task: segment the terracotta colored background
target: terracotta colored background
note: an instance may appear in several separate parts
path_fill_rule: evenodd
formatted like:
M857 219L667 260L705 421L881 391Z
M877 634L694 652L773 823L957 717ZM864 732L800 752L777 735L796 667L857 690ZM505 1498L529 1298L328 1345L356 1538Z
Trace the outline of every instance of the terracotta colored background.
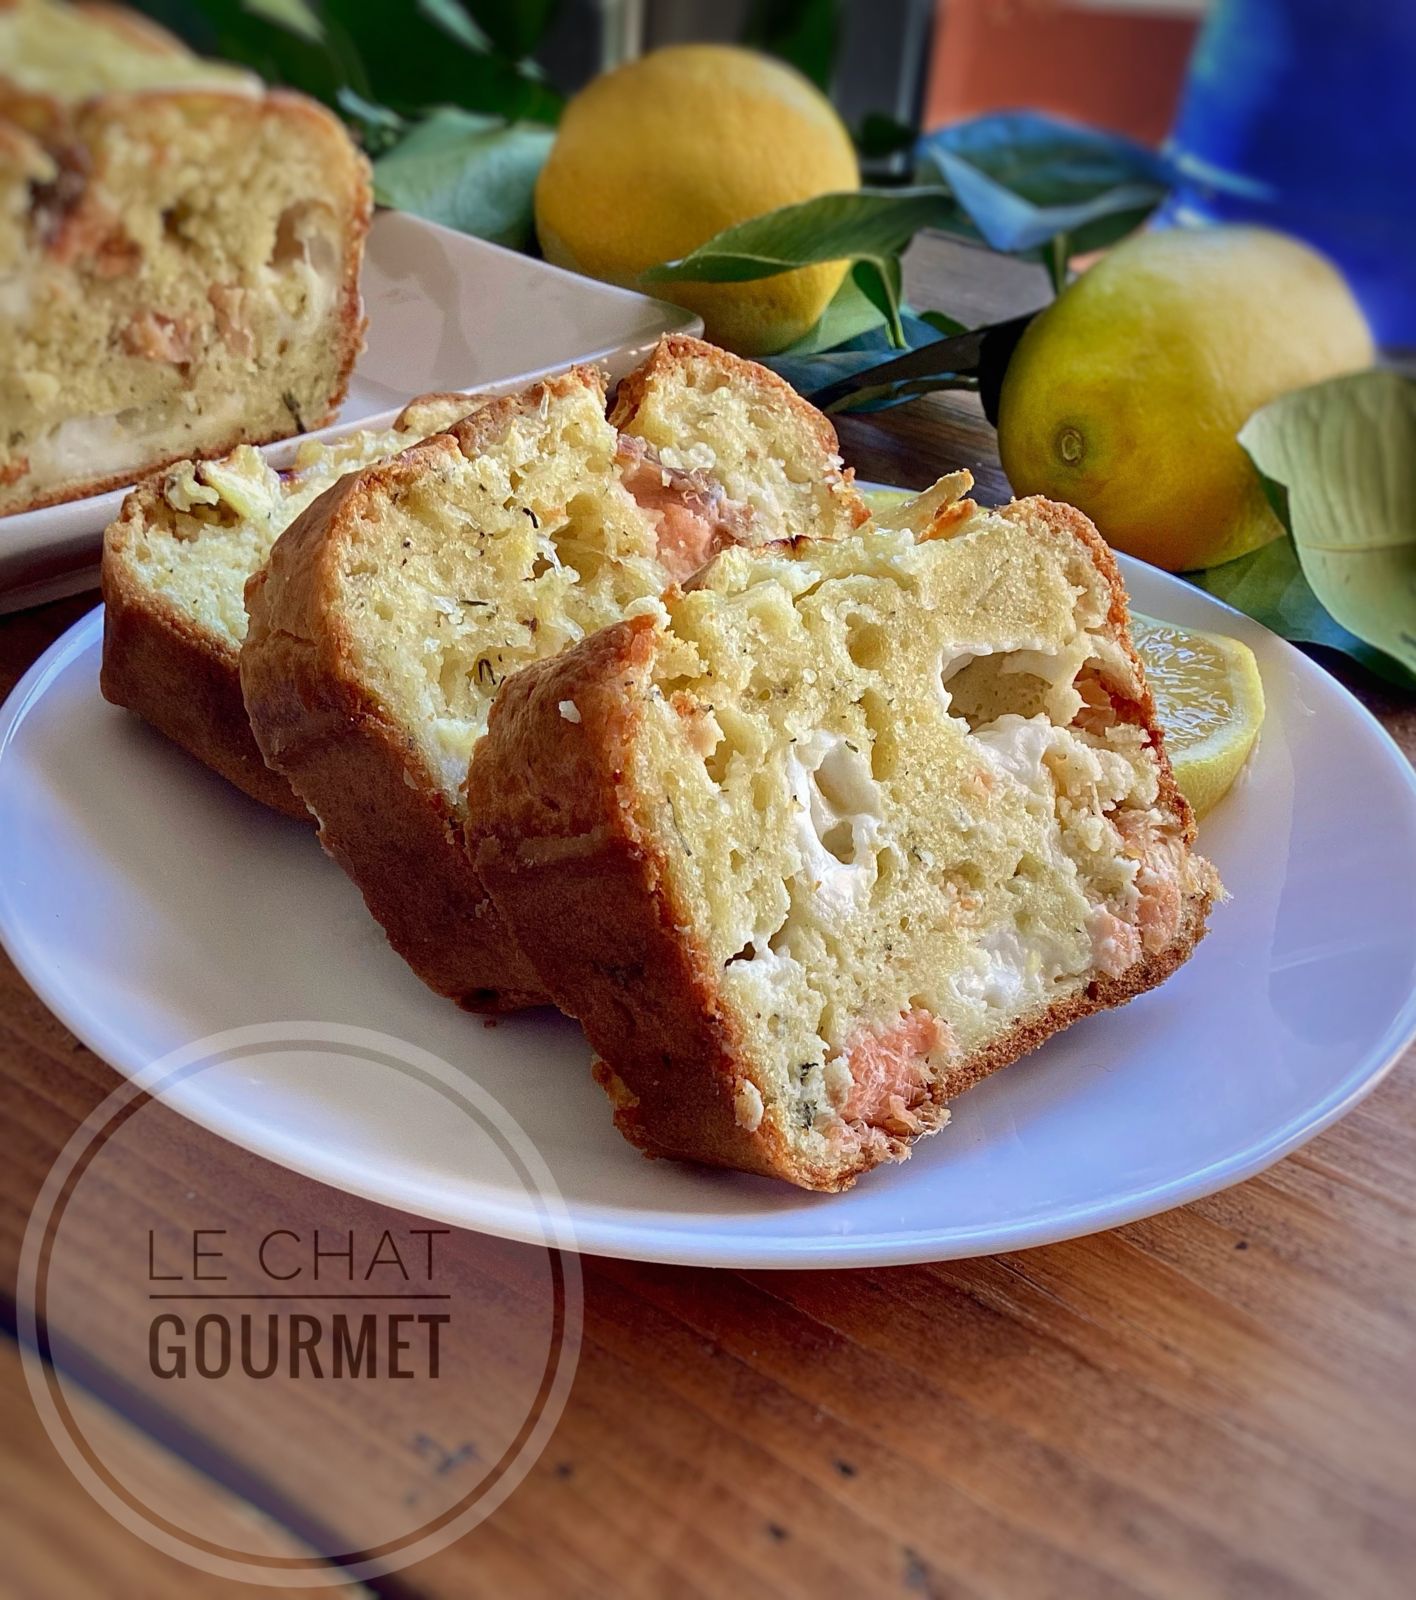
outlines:
M1173 118L1190 50L1205 7L1196 0L947 0L940 0L925 110L927 128L986 111L1026 106L1068 115L1157 143L1165 137Z

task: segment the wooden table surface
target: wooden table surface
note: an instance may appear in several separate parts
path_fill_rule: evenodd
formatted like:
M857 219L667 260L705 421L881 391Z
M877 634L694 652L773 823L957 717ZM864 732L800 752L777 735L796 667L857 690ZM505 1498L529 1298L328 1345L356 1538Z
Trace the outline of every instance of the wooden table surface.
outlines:
M393 1596L786 1595L1394 1597L1409 1594L1416 1562L1416 1060L1412 1054L1345 1120L1258 1178L1197 1204L1093 1238L992 1259L850 1273L714 1272L586 1259L584 1347L566 1411L531 1475L486 1523L434 1557L371 1586ZM281 1459L218 1399L165 1416L131 1404L104 1362L129 1313L116 1300L83 1365L91 1410L145 1472L213 1526L257 1527L269 1551L298 1553L332 1519L352 1528L383 1491L385 1468L438 1421L390 1409L379 1446L310 1454L295 1415ZM13 1345L0 1349L0 1478L4 1499L0 1595L30 1597L234 1595L245 1586L188 1569L112 1522L71 1478L37 1422ZM0 957L0 1111L5 1127L0 1230L13 1287L21 1232L44 1174L75 1127L118 1081L49 1014ZM915 485L967 464L987 499L1005 495L990 431L970 398L953 396L841 425L844 449L862 476ZM129 1173L114 1216L170 1183L216 1196L235 1213L257 1192L316 1217L327 1195L176 1118L150 1169ZM925 239L907 263L913 300L975 321L1017 311L1046 298L1040 273ZM0 621L0 694L95 598L88 595ZM462 1235L455 1252L466 1282L516 1283L524 1249ZM1409 752L1416 751L1416 710L1363 680L1348 678ZM328 1388L307 1402L332 1438L343 1420Z

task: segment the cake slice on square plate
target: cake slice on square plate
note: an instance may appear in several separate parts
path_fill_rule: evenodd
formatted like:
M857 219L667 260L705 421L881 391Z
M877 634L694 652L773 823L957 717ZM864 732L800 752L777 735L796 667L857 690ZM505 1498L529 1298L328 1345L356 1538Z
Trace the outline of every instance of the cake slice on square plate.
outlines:
M200 60L145 18L116 6L12 0L0 6L0 394L0 516L96 494L185 456L209 455L318 428L336 417L365 334L358 276L372 207L368 164L336 115L303 95L267 88L243 69Z

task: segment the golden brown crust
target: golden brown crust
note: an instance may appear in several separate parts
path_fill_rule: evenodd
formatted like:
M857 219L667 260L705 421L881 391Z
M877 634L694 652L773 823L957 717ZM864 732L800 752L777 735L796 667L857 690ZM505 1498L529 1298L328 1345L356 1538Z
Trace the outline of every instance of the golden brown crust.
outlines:
M344 240L344 271L339 293L340 309L336 333L339 356L336 386L327 398L325 409L315 421L305 417L303 431L313 431L334 421L345 398L356 361L363 349L368 325L359 288L364 246L373 216L372 172L367 158L354 145L342 123L322 105L293 91L278 89L267 91L266 100L296 118L319 124L341 143L351 162L345 174L350 214Z
M249 95L236 88L202 86L97 96L83 102L75 114L79 120L157 101L249 110L252 116L278 115L294 125L303 124L327 145L332 159L326 196L331 201L342 201L346 214L343 244L343 273L337 292L339 311L332 341L338 355L335 382L316 415L290 415L290 425L266 429L235 428L201 453L219 457L242 443L262 445L326 426L337 418L368 327L358 286L364 243L371 223L373 204L369 164L332 113L318 103L292 91L276 89ZM128 487L139 477L175 464L192 454L189 448L177 446L167 455L136 461L130 468L49 487L6 509L5 515L15 515ZM15 111L0 95L0 117Z
M106 700L135 712L184 749L253 798L292 818L309 821L307 809L283 779L267 767L251 732L240 689L237 651L226 641L140 582L120 552L160 499L156 482L141 486L126 498L121 518L106 531L101 581L105 609L100 688Z
M738 387L758 392L773 409L789 411L803 427L811 431L826 455L839 455L839 441L830 420L795 391L784 379L760 364L735 355L711 343L685 334L668 334L661 337L651 355L618 383L610 416L611 425L623 431L631 426L649 388L688 361L701 361L715 368Z
M839 440L831 422L776 373L758 363L737 356L709 342L678 333L663 336L649 357L619 382L608 419L617 430L629 431L651 386L687 361L697 360L715 368L736 387L756 392L769 409L788 412L802 429L810 433L825 456L840 458ZM860 526L869 519L870 510L854 486L854 469L842 466L836 491L853 525Z
M240 663L241 687L255 737L268 763L285 776L318 818L322 843L355 882L392 944L426 984L474 1010L511 1009L544 1001L537 978L497 914L469 858L444 796L403 734L361 682L334 599L343 547L363 515L396 487L427 468L436 455L458 450L455 437L438 435L386 462L345 477L316 501L278 539L267 567L246 585L250 624Z
M141 580L130 561L130 546L167 513L160 474L153 474L128 493L119 516L104 532L101 573L105 612L100 686L105 698L138 714L184 749L253 798L293 818L309 822L309 810L285 779L266 765L251 730L240 683L239 652L222 633L210 629ZM432 393L411 399L393 424L395 430L414 429L421 409L449 401L476 400L461 394Z
M616 1070L600 1064L596 1075L615 1105L615 1123L626 1137L650 1152L780 1176L791 1153L776 1146L770 1129L748 1134L734 1119L735 1042L714 1003L716 976L706 955L680 929L684 921L667 893L664 866L651 841L641 838L620 789L623 753L636 724L632 686L649 672L654 623L643 616L603 630L570 651L522 670L502 687L470 769L468 847L494 900L515 929L557 1005L580 1021L592 1045ZM559 707L573 700L581 719L570 738Z
M768 1119L751 1133L738 1124L734 1090L745 1074L730 1013L718 1003L716 969L692 935L689 915L675 906L664 861L634 823L639 808L625 781L639 685L649 674L655 624L640 617L602 632L561 657L527 668L502 687L469 773L469 849L490 892L559 1007L580 1020L600 1059L594 1074L612 1101L617 1128L647 1153L760 1173L815 1190L839 1192L879 1160L909 1153L901 1140L848 1151L828 1166L805 1162ZM1202 935L1216 884L1205 879L1188 900L1178 937L1116 977L1098 975L1083 991L1015 1024L1008 1033L953 1067L932 1089L922 1120L926 1127L941 1125L943 1103L1087 1014L1123 1003L1161 982L1185 961ZM1125 592L1112 554L1080 512L1032 500L1009 510L1045 533L1081 540L1112 589L1111 622L1142 687L1145 677L1130 642ZM1193 840L1193 819L1173 780L1147 689L1126 708L1150 730L1159 760L1161 800ZM559 708L572 701L581 720L568 724Z

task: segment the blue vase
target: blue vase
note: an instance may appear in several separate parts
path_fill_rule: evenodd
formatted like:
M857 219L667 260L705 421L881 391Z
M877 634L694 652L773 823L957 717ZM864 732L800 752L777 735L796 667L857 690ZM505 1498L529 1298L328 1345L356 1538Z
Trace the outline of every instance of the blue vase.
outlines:
M1281 229L1313 243L1344 270L1382 345L1416 349L1416 0L1217 0L1197 42L1170 150L1180 182L1162 221L1251 221Z

